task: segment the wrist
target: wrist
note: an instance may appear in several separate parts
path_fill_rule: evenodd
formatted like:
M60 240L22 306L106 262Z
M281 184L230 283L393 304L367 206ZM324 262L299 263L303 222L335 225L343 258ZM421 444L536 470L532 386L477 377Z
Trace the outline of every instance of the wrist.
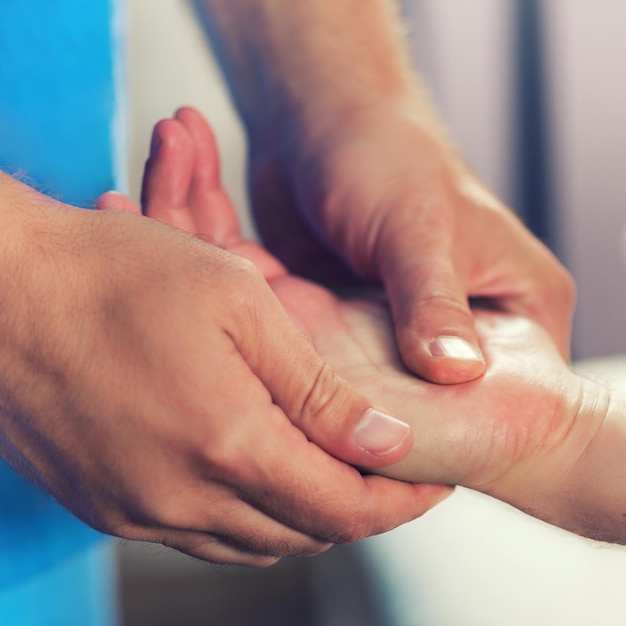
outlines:
M608 389L587 381L588 397L585 419L595 425L593 434L584 450L572 467L563 488L567 505L563 510L564 522L563 526L577 533L591 538L614 543L626 543L626 395Z
M321 119L335 119L355 109L370 106L381 99L403 97L415 90L416 79L413 73L397 3L393 0L348 0L338 3L333 0L322 0L312 3L296 3L286 0L259 3L248 0L204 0L213 43L252 141L273 143L277 131L280 137L293 126L317 125Z
M29 250L26 250L27 245L33 238L29 234L28 226L32 224L38 213L42 212L43 197L31 188L8 175L0 172L0 227L3 234L0 240L0 250L1 280L13 280L15 276L15 269L20 267L29 265Z
M474 179L449 137L445 128L434 113L427 98L410 87L395 93L373 94L321 106L314 102L308 104L310 111L304 115L300 110L287 108L260 132L249 135L251 165L254 172L269 163L280 168L285 179L289 179L292 186L298 187L300 176L320 175L333 177L338 170L347 175L353 170L359 177L363 177L363 162L372 157L378 160L390 158L397 162L399 171L410 166L416 176L425 175L421 186L431 186L442 181L441 173L445 171L448 183L450 175ZM411 153L402 154L403 150Z

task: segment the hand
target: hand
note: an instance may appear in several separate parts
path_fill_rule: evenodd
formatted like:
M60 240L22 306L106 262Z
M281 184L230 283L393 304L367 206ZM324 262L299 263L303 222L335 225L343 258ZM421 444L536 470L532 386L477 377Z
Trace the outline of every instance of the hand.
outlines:
M563 267L523 226L514 215L483 187L444 141L435 123L420 117L423 107L407 99L400 102L386 103L355 110L331 120L294 124L290 133L273 133L284 141L251 141L251 189L256 221L264 241L291 270L327 284L346 279L347 272L384 285L391 307L399 349L406 367L427 379L438 383L458 383L481 376L486 368L468 298L487 298L500 310L530 318L545 328L563 356L567 358L574 285Z
M416 435L410 453L396 465L375 469L380 473L410 481L425 481L464 485L488 493L547 520L580 532L576 491L568 482L602 424L606 413L606 397L601 390L571 373L546 332L538 324L519 316L488 310L475 310L476 331L488 365L486 376L462 385L443 387L414 378L403 366L393 342L393 326L385 300L382 296L341 300L326 289L287 273L261 246L241 239L233 208L217 183L214 149L207 149L209 131L194 111L185 110L176 115L178 124L170 126L170 141L191 141L196 147L196 171L212 172L211 193L199 193L195 184L193 208L177 202L147 205L147 213L160 220L176 223L207 238L214 238L232 252L245 256L263 270L274 292L323 356L340 375L412 425ZM186 167L180 153L162 156L159 180L166 180L178 167ZM102 202L124 208L115 197ZM320 440L321 446L333 447L331 440Z
M443 495L439 487L417 488L383 478L364 477L308 440L299 426L310 432L329 430L351 462L371 460L375 464L402 457L410 444L407 426L383 418L382 440L367 439L368 430L352 432L371 404L332 373L284 311L259 272L250 262L174 229L136 215L83 211L51 200L1 174L3 238L0 250L3 303L1 310L0 452L13 466L39 484L77 516L99 530L124 538L157 541L208 561L266 566L282 555L315 554L331 542L348 541L391 528L420 514ZM369 426L377 421L368 413Z

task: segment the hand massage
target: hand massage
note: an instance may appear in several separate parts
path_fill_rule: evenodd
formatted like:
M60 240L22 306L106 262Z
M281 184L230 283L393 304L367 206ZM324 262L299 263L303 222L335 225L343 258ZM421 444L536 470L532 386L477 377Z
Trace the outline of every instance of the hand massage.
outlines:
M205 0L197 3L247 135L250 202L259 240L243 237L236 208L223 187L215 133L199 111L186 105L154 126L139 203L123 193L94 188L95 210L87 211L28 183L28 177L0 173L2 264L0 456L8 469L52 498L82 524L119 539L160 544L209 563L267 567L286 557L310 556L392 530L437 508L459 486L488 495L543 521L592 540L626 545L626 395L574 372L569 363L574 285L563 265L473 173L452 143L410 61L394 0L302 3ZM0 167L14 173L22 164L1 162Z

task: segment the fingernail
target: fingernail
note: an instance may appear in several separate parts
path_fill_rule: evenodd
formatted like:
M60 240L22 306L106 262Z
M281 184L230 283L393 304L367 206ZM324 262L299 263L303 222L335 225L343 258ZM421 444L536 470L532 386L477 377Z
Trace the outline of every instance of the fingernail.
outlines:
M482 354L473 346L465 340L456 336L440 336L432 341L429 348L431 356L436 357L441 357L450 359L470 361L484 361Z
M354 433L354 439L357 445L362 449L368 452L378 455L383 455L393 451L401 445L408 435L410 431L409 425L391 416L372 408L366 412Z

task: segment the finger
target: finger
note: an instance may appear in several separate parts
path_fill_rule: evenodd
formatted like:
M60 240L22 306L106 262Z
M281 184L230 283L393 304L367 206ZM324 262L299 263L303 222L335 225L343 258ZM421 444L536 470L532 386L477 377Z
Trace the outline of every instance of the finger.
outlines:
M271 500L254 502L260 508L267 507L268 512L277 516L285 523L304 532L335 544L352 543L368 536L383 533L421 516L439 503L453 492L453 488L445 485L416 485L373 475L363 476L354 469L329 457L310 443L308 451L301 446L294 446L292 459L276 468L275 493ZM252 491L253 495L263 493L259 484L259 491Z
M251 280L243 287L253 310L254 318L264 322L256 325L252 334L248 325L234 321L228 331L250 368L270 392L275 403L284 411L291 421L311 439L333 455L349 463L371 467L387 464L405 455L411 444L411 434L408 425L388 414L382 408L373 406L371 401L334 373L295 324L266 283Z
M219 537L204 533L198 533L175 530L164 530L154 534L154 538L148 539L153 543L158 543L203 561L223 565L234 565L259 568L268 567L276 563L281 557L253 553L228 544Z
M345 427L352 415L359 416L369 405L366 399L341 392L326 398L325 407L333 422L329 425L324 421L305 423L293 409L299 404L306 405L310 392L310 381L316 378L317 355L297 348L297 344L309 345L295 328L280 306L268 316L261 295L255 294L253 284L241 283L241 290L257 304L252 314L263 322L249 331L253 345L259 345L265 364L258 369L264 372L266 366L275 378L267 382L254 372L244 354L241 321L236 313L225 328L225 336L232 346L214 345L215 353L226 355L219 370L195 383L203 385L193 393L194 397L219 397L220 412L195 422L194 431L200 454L193 464L207 480L217 481L228 486L252 507L297 531L324 541L352 541L375 532L383 532L420 515L438 500L445 488L433 486L423 488L390 480L383 483L366 479L354 468L329 454L311 440L317 435L322 440L328 431L337 433L338 447L332 435L326 443L340 453L343 440L347 438L347 455L367 466L392 463L406 453L410 444L405 424L392 452L364 450L352 438L351 426ZM205 341L179 347L190 360L200 359ZM368 446L389 445L389 432L369 433ZM289 395L301 391L305 397L294 402ZM267 342L268 332L279 339L271 346ZM248 316L247 305L241 300L241 315ZM291 408L296 425L289 418L283 407ZM309 382L308 386L299 386L300 375ZM220 303L216 302L211 315L218 312ZM192 396L183 389L181 394Z
M344 460L362 465L387 464L404 455L410 446L410 430L406 424L372 407L370 402L332 372L305 337L301 334L266 284L251 277L250 292L257 319L272 321L251 336L242 335L249 327L249 322L240 324L231 330L237 346L255 373L271 392L278 405L287 410L290 419L329 451L340 454ZM226 197L219 207L214 209L215 192L221 192L215 144L210 130L199 114L191 109L182 109L177 112L177 120L190 137L195 161L191 181L188 173L166 184L161 180L154 183L165 185L173 196L183 197L180 180L190 180L188 197L194 196L194 222L205 218L213 234L216 223L224 219L232 237L239 239L238 226L232 206ZM168 171L176 165L171 158L175 150L157 152L152 168L167 177ZM181 131L172 125L168 130L171 145L181 145L174 136ZM150 184L150 173L145 179ZM215 210L216 220L211 214Z
M304 534L333 543L354 542L364 537L388 531L423 514L451 493L451 488L441 485L414 485L376 476L364 476L354 468L331 456L311 441L296 427L288 422L283 412L277 407L269 408L270 397L263 403L259 396L246 408L240 400L236 409L238 417L252 426L244 439L238 438L234 449L220 446L226 470L224 476L252 507ZM245 387L254 392L255 384L248 380ZM254 542L261 537L253 538L248 531L248 541ZM258 543L245 545L249 550L254 544L259 551ZM236 532L238 538L246 535L241 532ZM251 459L250 450L255 450Z
M174 539L178 548L190 554L190 547L194 547L194 555L217 563L216 550L242 553L251 557L265 557L280 558L288 556L300 557L318 554L328 549L330 544L294 529L267 515L257 508L242 500L231 488L210 481L204 484L195 483L190 491L179 484L176 492L167 498L159 498L156 502L152 501L141 515L135 515L132 529L126 529L125 536L164 543L174 547Z
M170 225L178 227L211 243L219 245L234 253L249 259L259 268L266 280L271 280L286 273L285 269L271 254L254 242L242 239L235 209L219 180L219 160L212 131L201 115L191 108L177 110L175 124L155 128L156 135L167 134L167 149L154 148L144 176L144 204L147 214Z
M239 565L251 567L267 567L276 563L281 558L248 552L228 544L218 537L206 532L199 532L187 530L148 527L140 525L132 525L118 531L115 535L128 540L162 545L171 548L189 556L211 563L227 565Z
M185 129L177 120L167 119L160 122L154 127L150 153L144 172L142 188L142 210L145 215L193 234L195 226L193 218L188 209L187 195L191 181L193 162L193 148L192 141Z
M207 234L225 246L234 241L240 239L240 231L236 213L228 196L220 184L220 168L216 142L213 132L202 116L189 106L176 111L175 118L184 127L191 139L194 153L188 197L188 206L195 219L197 235L202 236Z
M218 537L202 534L191 535L187 533L167 533L160 543L193 557L208 562L223 565L232 565L259 568L270 567L279 561L281 557L266 556L249 552L229 545Z
M141 215L141 210L128 196L116 191L108 191L101 195L97 200L94 208L97 210L118 210L137 214Z
M387 292L394 319L398 344L405 365L415 373L432 382L447 384L467 382L485 374L485 364L468 301L466 291L453 266L451 257L438 242L432 242L430 251L427 247L416 254L414 242L404 233L402 237L388 238L394 245L387 245L382 250L380 266L381 276Z

